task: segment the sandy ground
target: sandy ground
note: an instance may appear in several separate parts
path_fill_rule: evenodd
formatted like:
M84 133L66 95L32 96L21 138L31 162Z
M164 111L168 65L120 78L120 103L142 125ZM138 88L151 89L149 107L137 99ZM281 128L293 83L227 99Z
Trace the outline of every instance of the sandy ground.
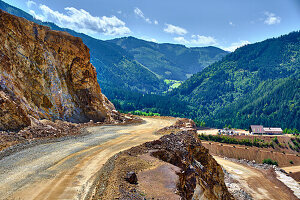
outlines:
M219 129L206 129L204 130L197 130L198 135L199 134L203 134L201 133L208 135L217 135Z
M291 173L300 172L300 166L291 166L289 167L282 167L282 169L289 173Z
M139 125L125 126L101 126L88 128L91 134L75 139L71 139L55 143L39 145L22 151L0 160L0 199L34 199L38 200L49 199L84 199L94 179L94 175L109 158L115 154L121 151L146 142L157 139L161 136L153 133L157 130L175 123L176 118L143 118L147 122Z
M266 199L281 200L298 199L295 197L290 197L288 189L277 181L279 180L270 179L271 175L267 175L258 169L248 166L230 161L225 159L218 156L213 156L219 164L237 180L241 186L241 188L249 194L255 199Z

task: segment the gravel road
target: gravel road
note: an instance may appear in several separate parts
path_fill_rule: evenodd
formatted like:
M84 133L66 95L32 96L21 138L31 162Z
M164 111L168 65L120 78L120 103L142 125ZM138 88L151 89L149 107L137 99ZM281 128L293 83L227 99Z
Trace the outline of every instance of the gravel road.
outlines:
M221 157L217 156L213 156L216 161L231 175L234 180L235 178L234 186L238 186L238 188L242 189L253 197L253 199L262 200L272 199L273 200L286 200L299 199L294 195L299 193L300 188L295 188L294 187L295 191L289 190L286 185L279 181L275 174L269 173L263 173L263 171L258 168L253 167L243 164L235 162L232 160L225 159ZM298 183L294 181L296 185Z
M29 148L4 158L0 160L0 199L36 199L40 200L45 199L84 199L94 179L94 175L108 159L108 158L121 151L154 139L158 139L160 136L153 133L159 129L175 123L176 118L144 118L145 123L137 125L125 126L107 126L91 127L87 129L91 134L75 138L72 138L58 142L43 144Z

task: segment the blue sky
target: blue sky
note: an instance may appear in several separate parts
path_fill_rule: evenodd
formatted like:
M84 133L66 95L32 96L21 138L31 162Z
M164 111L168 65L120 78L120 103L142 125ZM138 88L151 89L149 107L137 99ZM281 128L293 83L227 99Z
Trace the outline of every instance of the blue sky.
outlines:
M100 39L108 39L126 36L132 36L151 41L162 43L166 42L183 44L187 46L215 46L232 51L237 47L245 44L261 41L268 38L275 37L288 33L292 31L300 30L300 0L191 0L111 0L107 1L101 0L52 0L48 1L42 0L3 0L6 2L30 13L41 20L54 22L60 26L70 28L87 34Z

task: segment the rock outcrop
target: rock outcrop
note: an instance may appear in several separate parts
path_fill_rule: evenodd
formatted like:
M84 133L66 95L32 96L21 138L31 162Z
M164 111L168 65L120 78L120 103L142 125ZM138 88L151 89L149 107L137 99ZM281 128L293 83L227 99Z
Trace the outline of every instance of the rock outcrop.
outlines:
M72 122L103 121L113 121L113 116L117 114L113 110L115 109L113 105L101 92L100 86L97 81L95 68L90 62L90 57L89 50L80 38L74 37L64 32L54 31L47 27L38 25L34 23L12 15L0 10L0 120L0 130L17 130L30 125L33 119L45 119L54 120L58 119Z
M227 189L224 180L224 174L221 167L202 145L197 135L196 129L193 128L195 124L192 120L184 119L180 119L177 123L158 132L165 135L158 140L145 143L141 145L122 152L109 159L99 172L98 177L94 184L94 188L91 193L91 199L135 199L139 200L148 199L183 199L187 200L191 199L212 200L230 200L234 199ZM131 184L126 181L128 171L133 171L137 174L138 184Z

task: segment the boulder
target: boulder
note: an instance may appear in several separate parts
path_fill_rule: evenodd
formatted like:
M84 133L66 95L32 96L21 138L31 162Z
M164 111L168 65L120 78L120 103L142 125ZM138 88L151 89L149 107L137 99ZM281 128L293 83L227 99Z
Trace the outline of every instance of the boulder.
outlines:
M131 184L137 184L137 177L136 173L131 171L132 172L128 172L126 175L125 180Z

